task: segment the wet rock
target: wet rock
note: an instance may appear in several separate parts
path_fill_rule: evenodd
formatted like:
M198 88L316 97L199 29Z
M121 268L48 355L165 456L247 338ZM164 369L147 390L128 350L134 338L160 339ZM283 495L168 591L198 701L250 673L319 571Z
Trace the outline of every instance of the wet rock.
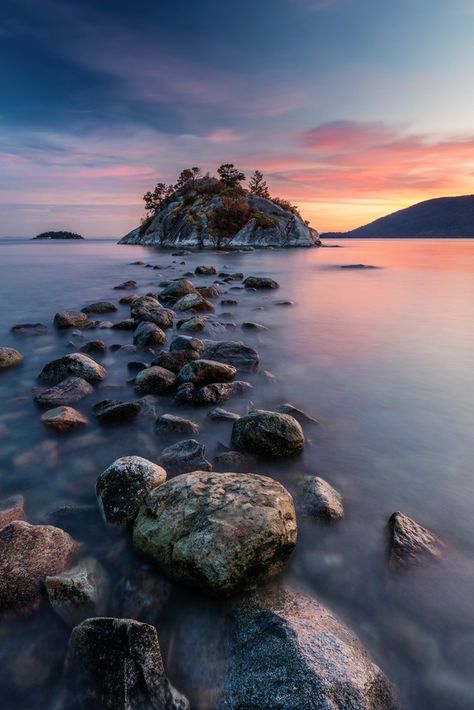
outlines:
M0 529L0 612L13 610L23 614L38 607L41 601L41 593L45 576L57 574L67 568L80 547L78 543L64 531L53 526L31 525L25 521L16 520Z
M363 269L373 269L380 268L373 265L355 264L349 264L347 265L341 265L340 268L345 269L354 269L358 270Z
M145 262L140 260L137 260L139 261L131 262L131 265L137 265L141 266L145 265Z
M176 579L202 588L213 593L227 595L242 589L248 588L281 571L288 559L296 543L296 520L292 498L283 486L269 478L250 474L226 473L207 473L202 470L174 478L148 496L141 508L135 522L133 537L135 546L139 551L152 557L165 573Z
M20 365L23 361L23 355L17 350L13 348L7 347L0 347L0 371L2 370Z
M105 378L106 372L105 368L100 365L87 355L83 353L74 353L60 358L45 365L38 378L42 383L53 385L57 385L67 378L72 377L78 377L83 379L90 383L101 381Z
M138 373L135 379L134 384L136 391L141 394L161 394L175 387L176 383L176 377L173 372L162 367L154 365Z
M202 332L205 328L208 321L203 316L197 316L186 320L182 320L178 322L177 326L178 330L182 331L191 332Z
M94 392L93 387L84 379L80 377L68 377L56 385L38 394L34 398L37 403L44 406L49 406L53 405L57 406L74 404Z
M197 291L198 291L200 295L206 299L211 298L215 298L219 296L221 292L217 285L216 284L209 286L201 286L197 287Z
M129 294L129 295L121 297L118 302L122 305L129 305L136 301L140 297L136 294Z
M198 275L215 275L219 272L218 271L215 266L211 266L200 265L195 268L195 274Z
M140 402L133 401L129 402L124 402L117 400L104 400L94 405L93 410L94 414L100 423L106 425L114 425L128 422L137 417L141 410L141 406Z
M112 302L100 301L88 305L81 309L82 312L86 314L98 314L109 313L114 312L118 310L116 305Z
M274 280L270 278L264 277L257 277L251 276L246 278L243 282L245 288L260 289L275 289L279 288L279 284Z
M226 306L231 306L238 305L238 301L234 299L232 299L226 298L228 299L223 299L220 301L221 305Z
M391 567L407 567L411 565L437 559L442 555L443 544L439 539L428 530L400 512L394 512L390 518L388 523L390 534L390 539L391 545L389 562Z
M87 325L88 317L86 313L75 311L63 311L55 314L53 321L55 327L59 329L79 328Z
M143 349L146 348L165 345L166 340L166 335L162 329L153 323L149 322L141 322L134 332L134 344L138 347Z
M179 279L168 284L160 293L160 298L165 302L174 302L187 295L188 294L196 294L197 290L190 280L184 278L183 279Z
M17 494L4 499L0 503L0 529L14 520L25 520L24 503L24 498L22 494Z
M302 410L297 408L289 403L285 403L276 407L276 411L281 413L288 414L295 418L300 422L306 422L314 424L318 424L318 421L308 414Z
M191 436L199 434L199 425L191 420L169 414L164 414L157 419L155 425L155 430L157 434L161 436L174 435L187 435Z
M240 419L240 415L234 412L218 407L208 412L207 416L214 420L231 421L235 421Z
M181 257L184 256L192 255L193 252L188 250L179 250L177 251L172 253L172 256L177 256Z
M220 701L215 704L216 710L234 710L238 708L271 708L275 710L350 710L394 710L397 706L391 686L381 671L373 662L356 637L334 616L314 599L288 590L278 590L274 592L263 592L241 597L231 607L229 616L230 632L229 640L230 670L223 687Z
M241 395L252 389L252 385L250 383L242 381L233 381L235 382L215 383L207 385L200 388L194 395L193 401L197 404L202 405L216 405L228 400L232 397Z
M258 331L261 332L266 331L269 329L267 327L261 324L255 322L249 321L247 321L242 323L242 328L248 330Z
M85 558L69 570L57 575L45 577L45 586L51 605L60 618L68 625L73 626L92 616L102 616L105 612L108 599L109 585L108 575L100 563L95 558Z
M206 383L219 382L226 382L234 379L236 372L236 368L230 365L213 360L197 359L187 364L179 371L177 380L181 384L190 382L196 386Z
M89 341L79 349L79 351L90 355L102 355L106 353L107 347L104 341L100 340L92 340L94 341Z
M253 371L257 369L259 362L259 355L254 349L240 341L219 341L219 342L207 344L202 354L203 359L214 360L234 366L238 370L249 371Z
M136 323L133 319L129 318L131 319L126 319L113 324L111 328L111 329L115 330L128 331L134 330L136 327Z
M295 302L290 300L282 300L276 302L275 305L280 306L290 306L295 305Z
M96 484L96 494L104 521L112 528L123 529L133 523L141 503L151 490L163 484L166 479L166 471L160 466L139 456L127 456L118 459L99 475Z
M304 447L304 433L299 423L290 415L267 411L257 410L246 415L234 423L232 434L232 444L237 448L256 454L280 457L290 456L301 452Z
M229 450L216 455L211 462L214 470L230 470L237 472L248 473L254 471L257 464L255 457L240 451Z
M198 470L207 471L213 470L211 464L205 457L205 446L194 439L187 439L179 442L162 450L159 462L166 470L170 474L176 475Z
M157 365L169 370L175 374L178 374L185 365L194 360L198 360L200 356L197 351L189 350L178 350L171 352L163 352L159 354L159 356L152 361L152 365Z
M200 353L204 350L204 342L200 339L190 336L181 335L176 337L171 341L169 349L173 352L176 351L182 351L187 350L194 351Z
M169 682L165 674L156 630L153 626L130 619L124 619L99 617L89 619L74 628L71 634L64 669L64 684L62 696L58 705L58 710L102 710L106 708L112 710L188 710L189 703Z
M171 596L172 584L157 571L156 566L142 563L137 561L130 570L118 583L113 591L112 600L114 615L156 625L159 615Z
M137 287L137 282L133 280L128 280L114 287L115 290L131 290Z
M61 406L48 410L41 415L41 422L50 428L61 433L67 432L77 428L83 427L89 424L87 417L77 410L69 406Z
M24 323L20 324L16 324L11 328L11 332L16 335L23 336L33 336L44 335L48 333L48 329L47 326L41 323Z
M175 311L189 311L200 312L213 311L215 306L198 293L192 293L182 297L174 305Z
M191 404L193 401L195 389L191 383L186 383L179 386L176 391L171 401L171 406L175 407L176 406L187 404Z
M306 476L301 480L300 485L304 509L311 515L319 519L330 521L337 521L343 519L344 513L342 497L338 491L331 486L328 482L321 478L316 476Z

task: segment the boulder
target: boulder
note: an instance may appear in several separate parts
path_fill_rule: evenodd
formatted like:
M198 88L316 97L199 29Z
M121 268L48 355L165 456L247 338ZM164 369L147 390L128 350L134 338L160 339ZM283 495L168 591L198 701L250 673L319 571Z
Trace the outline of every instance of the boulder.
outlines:
M177 325L178 330L193 333L198 332L202 332L206 327L208 321L205 317L201 316L197 316L184 320L180 320Z
M392 568L408 567L418 563L440 559L444 544L431 532L400 512L394 512L390 518L388 524L390 536L390 552L389 563Z
M81 309L82 313L89 314L98 314L109 313L114 312L118 310L116 305L112 302L100 301L88 305Z
M43 582L46 576L58 574L67 568L81 547L69 534L58 528L51 526L33 525L21 520L15 520L0 529L0 612L11 611L26 613L39 607L42 597Z
M153 626L130 619L124 619L99 617L86 620L72 630L65 662L63 688L57 710L175 710L188 710L189 704L184 696L177 692L169 682L165 673L156 630Z
M115 425L129 422L137 417L141 410L141 406L140 402L134 401L128 402L124 402L117 400L104 400L94 405L93 410L95 416L100 423L104 425Z
M69 570L56 575L46 577L45 586L51 605L60 618L68 625L74 626L89 617L104 615L108 599L109 585L108 575L100 563L93 558L85 558Z
M149 322L141 322L134 332L134 336L133 341L136 346L142 349L147 348L152 348L156 346L162 346L166 341L166 335L162 329L153 323Z
M205 346L203 340L190 336L179 335L175 337L171 342L169 347L170 351L187 351L187 350L200 353L203 351Z
M259 355L253 348L239 341L221 341L217 342L209 342L206 346L202 354L202 359L214 360L234 366L237 370L248 371L255 371L259 363Z
M47 427L55 430L61 433L64 433L80 427L86 426L89 424L87 417L77 410L69 406L61 406L45 411L41 417L41 422L45 424Z
M83 379L90 383L102 381L106 375L106 369L100 365L87 355L83 353L74 353L60 358L49 363L44 366L38 378L41 382L51 385L57 385L67 378L74 377L78 377Z
M216 267L212 266L200 265L195 268L195 274L198 275L217 275L218 271Z
M0 347L0 371L2 370L20 365L23 361L23 355L17 350L13 348L7 347Z
M199 312L214 311L214 306L199 293L192 293L184 296L174 303L174 309L177 311L188 311Z
M103 340L92 340L94 341L89 341L80 348L79 352L85 353L91 355L101 355L105 354L107 350L107 346Z
M133 538L136 549L153 558L164 572L175 579L201 588L214 594L226 595L254 586L261 581L280 572L286 563L296 543L296 519L292 497L283 486L269 478L252 474L224 473L210 473L196 471L174 478L150 494L141 507L134 525Z
M308 475L303 477L300 483L300 487L302 495L303 508L311 515L319 519L330 521L337 521L343 519L344 513L342 498L339 492L335 489L325 480L317 476Z
M183 278L172 282L163 289L160 294L160 297L164 302L169 301L174 302L188 294L196 294L197 290L190 280Z
M133 280L128 280L114 287L115 290L131 290L137 287L137 282Z
M202 296L206 299L211 298L216 298L222 293L216 284L209 286L201 286L197 287L197 290L201 296Z
M21 336L33 336L44 335L48 333L48 329L46 325L42 323L23 323L12 326L11 331L13 334Z
M40 393L35 396L35 401L39 404L45 406L52 406L70 405L75 403L94 392L94 388L82 377L68 377L55 386Z
M162 450L159 461L169 474L176 475L198 470L211 471L212 467L209 461L205 460L205 449L204 445L193 439L179 441L179 442Z
M232 444L237 448L256 454L283 457L295 455L303 450L305 441L303 431L299 423L290 415L267 411L256 410L234 422L232 434Z
M191 436L199 434L199 425L191 420L170 414L164 414L157 419L155 425L155 431L159 436L178 435L186 435Z
M279 284L274 280L270 278L266 277L259 277L251 276L246 278L243 282L245 288L260 289L275 289L279 288Z
M135 378L134 385L137 392L144 395L149 394L161 394L170 390L176 385L176 377L173 372L162 367L154 365L139 372Z
M239 396L247 392L253 388L250 383L242 381L233 381L235 382L213 383L202 387L194 393L193 400L196 404L203 405L214 405L222 403L235 396Z
M229 625L229 646L230 668L221 690L220 700L213 705L218 710L233 710L240 708L283 710L395 710L397 705L390 683L368 655L357 638L336 617L317 601L305 595L287 590L279 590L272 592L266 591L241 597L232 604L228 617Z
M186 383L179 386L176 391L171 401L171 406L173 407L193 403L193 400L195 392L195 388L193 384L189 383Z
M235 421L240 419L240 415L236 413L222 408L216 407L208 412L207 415L210 419L220 421Z
M80 311L62 311L55 314L53 322L55 327L59 329L79 328L84 326L88 320L88 315Z
M130 318L114 323L111 328L113 330L130 331L135 330L137 324L134 319Z
M151 490L163 484L166 479L166 471L158 465L138 456L127 456L118 459L99 475L96 484L96 493L103 519L111 528L123 529L133 523L141 503Z
M0 501L0 528L15 520L25 520L24 503L24 497L20 494L16 494Z
M200 356L198 352L193 350L177 350L172 352L162 352L152 361L152 365L157 365L169 370L176 374L188 363L194 360L198 360Z
M123 296L119 299L119 303L122 305L129 305L133 303L138 299L141 298L136 294L128 294L130 295Z
M226 382L234 379L237 371L235 367L230 365L212 360L198 359L187 364L179 371L177 379L180 384L190 382L196 386L207 383L218 382Z

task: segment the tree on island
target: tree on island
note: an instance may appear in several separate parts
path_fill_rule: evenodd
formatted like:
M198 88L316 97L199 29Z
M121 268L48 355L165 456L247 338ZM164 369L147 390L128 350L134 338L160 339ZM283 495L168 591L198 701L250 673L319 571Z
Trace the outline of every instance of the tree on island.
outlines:
M179 176L176 184L176 188L179 189L183 187L190 186L194 187L198 178L202 176L202 172L201 167L195 166L193 167L182 170Z
M34 237L32 239L46 240L50 239L79 240L83 240L84 237L76 233L71 232L63 230L58 230L56 231L49 231L41 233Z
M175 186L171 185L167 185L164 183L160 182L156 184L153 192L149 191L143 197L145 204L145 208L148 213L153 214L158 211L165 201L167 199L175 192Z
M249 192L253 195L267 199L271 199L269 190L267 184L261 171L256 170L251 177L249 183Z
M217 171L220 180L226 187L231 188L240 187L240 183L245 180L245 174L237 169L232 163L227 163L220 166Z

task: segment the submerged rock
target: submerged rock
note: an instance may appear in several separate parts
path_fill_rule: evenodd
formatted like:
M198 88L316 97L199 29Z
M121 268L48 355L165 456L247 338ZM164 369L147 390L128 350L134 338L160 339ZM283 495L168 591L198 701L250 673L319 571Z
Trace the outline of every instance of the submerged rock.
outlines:
M388 523L390 534L390 542L391 546L389 562L391 567L407 567L414 564L438 559L441 555L443 547L443 543L434 535L431 532L400 512L394 512L390 518Z
M233 710L237 708L285 710L396 710L397 705L390 685L380 669L372 661L356 637L334 616L316 600L287 590L281 590L244 596L232 604L229 614L230 633L229 646L230 668L221 691L221 698L215 705L216 710Z
M107 573L99 562L93 558L85 558L69 570L60 574L46 577L45 584L50 603L54 610L67 625L74 626L90 616L100 616L104 614L108 600L109 582Z
M164 414L157 419L155 425L155 430L157 434L161 436L174 435L197 435L199 432L199 425L191 420L170 414Z
M34 525L16 519L0 529L0 613L11 610L26 613L39 606L45 576L58 574L66 569L75 555L81 547L69 534L58 528L52 526Z
M79 351L91 355L102 355L106 353L107 347L104 341L100 340L92 340L94 341L89 341L81 347Z
M61 406L49 410L43 413L40 420L48 427L53 429L61 433L64 433L79 427L87 426L89 424L87 417L77 410L69 406Z
M251 276L246 278L243 282L245 288L250 289L275 289L279 288L279 284L274 280L270 278L266 277L259 277Z
M301 423L301 421L310 423L314 424L318 424L318 421L308 414L302 410L294 406L289 403L285 403L276 407L276 411L282 413L291 415Z
M114 615L156 625L161 612L171 595L172 587L171 582L160 574L154 565L146 564L137 560L120 580L113 591L112 600Z
M157 365L169 370L175 374L178 374L181 369L188 363L194 360L198 360L200 356L198 352L193 350L177 350L172 352L162 352L152 361L152 365Z
M173 372L162 367L154 365L139 372L135 378L134 385L137 392L141 394L160 394L168 391L176 386L176 377Z
M17 350L13 348L7 347L0 347L0 371L7 368L14 367L20 365L23 361L23 355Z
M253 348L239 341L219 341L214 343L212 342L207 344L202 354L203 359L214 360L234 366L238 370L249 371L253 371L257 369L259 362L259 355Z
M281 457L294 455L301 452L304 447L304 433L299 423L290 415L261 410L257 410L237 420L233 425L232 438L232 443L236 448L241 449L257 454Z
M296 519L292 497L282 485L267 477L250 474L226 473L210 473L196 471L174 478L153 492L144 502L135 521L133 536L135 546L139 551L152 557L165 573L176 579L216 594L227 595L253 586L262 580L280 572L286 563L296 543Z
M236 472L247 473L252 472L255 468L257 464L256 458L249 454L239 451L228 450L218 454L213 458L212 463L214 470L231 470Z
M68 377L55 386L40 393L35 396L35 401L39 404L45 406L49 406L53 405L57 406L74 404L94 392L94 388L84 379L80 377Z
M24 498L22 494L17 494L4 499L0 503L0 528L15 520L25 520L24 503Z
M186 383L179 386L178 387L171 401L171 406L174 407L186 404L191 404L193 401L195 390L194 385L190 383Z
M88 305L81 309L83 313L88 314L98 314L109 313L114 312L118 310L116 305L112 302L100 301Z
M101 381L106 377L106 369L84 353L74 353L60 358L49 363L44 366L38 378L41 382L52 385L56 385L65 379L72 376L81 378L90 383Z
M195 274L198 275L217 275L218 271L216 267L212 266L211 266L200 265L195 268Z
M153 626L129 619L97 617L86 620L72 630L64 668L64 682L62 695L57 710L105 710L186 710L190 707L185 697L176 691L167 679L164 669L156 630Z
M221 421L235 421L240 419L240 415L236 413L222 408L217 407L212 410L208 412L207 416L211 419Z
M190 351L200 353L203 351L205 346L203 340L190 336L181 335L174 338L171 342L169 347L170 351Z
M10 331L16 335L23 336L35 336L44 335L48 333L48 329L46 325L42 323L23 323L14 325Z
M205 449L204 445L193 439L188 439L179 442L162 450L160 458L160 462L169 474L182 474L196 470L211 471L212 469L210 462L205 459Z
M85 326L88 320L87 314L79 311L62 311L55 314L53 321L55 327L59 329L79 328Z
M300 484L304 508L311 515L315 516L316 518L331 521L341 520L344 516L344 512L342 498L339 492L335 489L325 480L317 476L312 476L308 475L303 478Z
M141 406L140 402L134 401L128 402L124 402L117 400L104 400L94 405L93 410L94 414L100 423L106 425L114 425L128 422L137 417L141 410Z
M104 521L112 528L123 529L133 523L141 503L151 490L164 483L166 479L166 471L160 466L139 456L127 456L118 459L99 475L96 484L96 494Z
M181 384L190 382L196 386L206 383L219 382L225 382L234 379L237 371L233 366L212 360L198 359L187 364L178 372L178 382Z
M215 383L203 386L194 393L193 400L196 404L203 405L214 405L222 403L235 396L239 396L247 392L252 389L252 385L244 381L236 381L232 382L225 382Z
M137 287L137 282L133 280L128 280L114 287L115 290L131 290Z

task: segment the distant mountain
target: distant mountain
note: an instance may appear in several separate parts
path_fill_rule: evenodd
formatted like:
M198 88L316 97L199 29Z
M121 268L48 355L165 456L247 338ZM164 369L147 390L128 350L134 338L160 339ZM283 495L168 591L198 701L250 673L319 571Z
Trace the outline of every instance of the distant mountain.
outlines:
M461 238L474 237L474 194L464 196L437 198L421 202L378 219L362 227L345 232L333 232L320 234L321 238L344 237L415 238L425 237L438 238Z
M85 239L81 235L74 233L66 231L50 231L39 234L32 239L39 240L51 240L55 239L62 240L81 240Z

